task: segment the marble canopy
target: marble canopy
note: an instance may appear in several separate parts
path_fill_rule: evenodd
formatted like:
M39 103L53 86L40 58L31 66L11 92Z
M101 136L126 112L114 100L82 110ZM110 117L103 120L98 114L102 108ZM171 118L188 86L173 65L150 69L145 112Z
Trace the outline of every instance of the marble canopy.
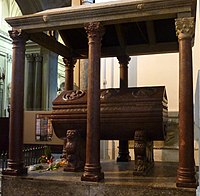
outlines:
M105 27L105 32L102 41L101 57L113 57L124 54L132 56L134 55L160 53L171 52L178 52L178 42L176 36L174 18L195 16L195 11L196 1L194 0L189 1L185 0L125 0L123 1L116 1L104 3L98 3L94 4L60 8L47 10L33 14L10 18L6 18L6 21L10 24L13 29L20 29L29 33L31 40L65 57L73 56L79 58L86 58L88 53L87 35L84 29L84 23L99 21ZM65 45L62 45L43 32L50 30L58 30L63 40Z
M123 84L121 88L127 88L127 64L130 59L126 57L135 55L161 53L170 52L179 52L179 164L177 172L177 180L176 185L182 187L196 187L194 152L193 84L192 73L192 47L194 39L195 27L196 0L125 0L106 3L101 3L52 9L47 10L33 14L9 18L5 18L13 30L9 32L13 42L12 81L11 97L9 161L8 164L8 170L3 174L18 175L22 175L26 173L23 163L23 109L24 85L24 72L25 46L27 39L29 39L69 60L73 67L73 58L88 58L88 85L87 108L86 161L83 174L81 179L87 181L101 181L104 177L100 163L100 139L99 135L100 129L100 57L124 57L120 63L123 67L122 72L125 73L122 77ZM56 30L58 30L65 44L58 43L54 35Z

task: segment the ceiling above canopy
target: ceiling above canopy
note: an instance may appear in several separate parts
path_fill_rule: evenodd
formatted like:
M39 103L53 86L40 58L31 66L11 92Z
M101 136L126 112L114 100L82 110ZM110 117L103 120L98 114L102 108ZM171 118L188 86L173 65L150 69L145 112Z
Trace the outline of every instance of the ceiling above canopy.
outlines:
M64 7L71 6L71 0L15 0L23 14L30 14L42 11L48 9Z

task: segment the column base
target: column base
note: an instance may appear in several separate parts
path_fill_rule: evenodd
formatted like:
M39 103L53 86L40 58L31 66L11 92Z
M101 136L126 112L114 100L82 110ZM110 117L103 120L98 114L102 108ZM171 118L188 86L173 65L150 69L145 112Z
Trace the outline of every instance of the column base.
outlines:
M9 168L5 170L2 171L2 174L5 175L18 176L22 176L27 175L28 171L27 173L27 168L25 167L17 169L9 169Z
M118 155L118 156L116 161L119 162L128 162L132 159L131 158L129 155L125 154L122 154Z
M102 181L104 178L104 173L103 172L97 173L93 173L85 172L87 173L83 173L83 175L81 177L81 181L85 181L96 182Z
M197 188L197 183L196 182L192 183L176 182L176 186L178 187L191 188Z
M127 162L131 160L131 157L129 155L128 140L119 140L119 149L118 156L116 161L119 162Z
M197 186L197 181L195 177L195 171L191 169L185 168L180 168L177 170L177 174L176 185L178 187L193 188L196 188Z
M85 181L98 182L104 179L104 174L105 173L101 172L101 168L100 165L97 165L89 164L84 167L84 172L81 178L82 181Z

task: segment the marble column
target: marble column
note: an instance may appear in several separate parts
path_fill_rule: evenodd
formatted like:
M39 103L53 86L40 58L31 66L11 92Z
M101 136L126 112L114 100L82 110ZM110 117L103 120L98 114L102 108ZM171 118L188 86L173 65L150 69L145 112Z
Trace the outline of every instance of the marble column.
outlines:
M27 110L32 110L33 108L33 95L34 89L33 91L34 83L34 55L32 54L26 54L27 63L26 70L26 75L27 73L26 78L26 104L25 106Z
M131 58L130 57L126 55L122 55L117 57L120 65L120 89L127 89L128 87L128 65ZM128 142L128 140L119 140L119 150L117 160L117 162L127 162L131 159L129 155Z
M188 18L179 18L175 20L176 32L178 37L179 45L179 163L177 173L176 185L179 187L196 187L195 171L194 152L194 128L193 105L193 87L192 52L192 42L194 34L194 20L193 16Z
M34 77L35 75L34 82L34 93L33 106L34 110L40 110L41 108L41 102L42 96L41 98L42 92L42 87L41 89L42 83L42 56L40 54L36 54L35 57L35 73Z
M24 104L24 76L25 54L25 46L27 38L27 35L21 31L13 30L14 31L9 31L10 36L13 40L13 49L12 70L11 97L10 120L9 145L9 150L8 169L3 172L4 175L8 174L9 175L23 175L27 173L27 169L24 167L23 156L23 130L24 112L23 108Z
M104 30L99 22L92 22L94 23L89 23L84 26L88 35L88 45L89 49L88 58L89 62L88 67L88 78L87 111L87 124L86 145L86 161L83 174L81 180L86 181L99 181L103 179L105 175L101 172L100 157L100 68L101 46L101 41Z
M73 73L74 75L74 65L76 64L77 60L78 59L72 58L63 58L63 62L65 63L65 90L73 90L74 78Z

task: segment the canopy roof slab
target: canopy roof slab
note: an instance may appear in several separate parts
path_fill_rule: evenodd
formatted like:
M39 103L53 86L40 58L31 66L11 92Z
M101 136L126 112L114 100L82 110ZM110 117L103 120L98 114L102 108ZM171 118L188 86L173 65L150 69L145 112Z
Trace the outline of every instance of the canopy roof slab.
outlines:
M196 0L179 0L127 0L123 1L118 1L103 3L90 4L72 7L66 7L46 10L38 13L15 17L5 19L10 24L13 29L21 30L27 32L30 36L31 40L65 57L87 58L88 50L88 41L84 26L86 23L95 22L101 22L105 29L105 33L102 39L102 46L101 57L112 57L125 54L131 56L135 55L174 52L178 52L178 43L175 30L175 19L181 17L188 17L195 16ZM65 44L64 46L44 32L51 30L58 30Z

